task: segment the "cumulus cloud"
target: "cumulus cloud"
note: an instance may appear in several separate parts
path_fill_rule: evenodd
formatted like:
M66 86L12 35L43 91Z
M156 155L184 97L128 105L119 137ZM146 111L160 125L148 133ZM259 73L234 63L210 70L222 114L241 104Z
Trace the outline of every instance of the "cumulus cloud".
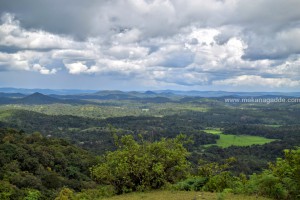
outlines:
M58 48L56 49L80 47L79 44L68 38L56 35L40 30L28 31L22 28L21 27L19 21L15 20L14 15L6 13L2 17L2 23L0 27L0 45L4 46L15 47L25 49L34 49L36 50L51 49Z
M144 80L145 83L182 85L187 87L208 86L216 87L224 85L243 86L258 82L263 86L273 85L272 88L294 87L298 86L300 73L300 13L298 9L300 5L300 0L260 0L256 1L246 0L214 0L210 1L178 0L123 0L101 1L93 0L86 2L78 0L68 0L63 3L69 5L67 10L61 1L55 0L51 2L27 0L18 3L11 1L0 4L0 11L2 15L0 29L0 70L17 70L34 71L43 74L55 74L65 71L73 75L83 74L101 76L103 75L131 80Z
M52 69L50 70L46 68L41 66L42 65L36 64L34 64L32 68L34 71L37 71L41 73L42 74L46 74L44 75L51 74L55 74L57 71L57 69Z
M272 87L270 88L277 87L299 87L300 85L300 81L298 80L293 80L286 78L265 78L260 76L250 75L244 75L240 76L223 80L214 81L213 84L218 85L223 85L242 86L259 86Z
M68 69L71 74L76 74L85 73L89 71L89 68L84 64L80 62L75 62L77 63L73 63L65 64L66 68Z

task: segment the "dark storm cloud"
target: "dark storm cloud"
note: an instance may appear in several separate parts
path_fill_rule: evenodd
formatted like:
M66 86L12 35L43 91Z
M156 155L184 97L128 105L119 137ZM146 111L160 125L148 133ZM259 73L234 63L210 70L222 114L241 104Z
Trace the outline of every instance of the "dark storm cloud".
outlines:
M0 13L11 13L15 14L16 18L21 22L23 27L27 29L40 29L54 33L72 35L78 38L82 39L86 37L93 32L93 27L95 26L99 27L99 25L95 24L93 19L97 10L103 3L109 0L90 0L86 1L78 0L53 0L49 1L45 0L29 0L13 1L1 0L0 5Z

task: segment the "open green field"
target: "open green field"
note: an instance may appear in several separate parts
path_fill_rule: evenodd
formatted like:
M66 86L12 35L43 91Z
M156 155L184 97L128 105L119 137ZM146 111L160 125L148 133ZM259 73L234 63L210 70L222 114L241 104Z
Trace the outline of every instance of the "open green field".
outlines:
M269 198L250 196L239 195L227 194L221 194L204 192L184 191L152 191L154 192L134 193L126 194L112 197L103 199L106 200L157 200L208 200L215 200L219 199L236 200L266 200Z
M239 135L231 135L223 134L221 130L219 129L206 129L205 132L207 133L216 134L220 136L220 139L217 140L217 144L215 145L225 148L231 146L245 146L258 145L262 145L276 140L272 139L270 139L262 137L257 136ZM208 146L212 146L210 145L205 145Z
M265 125L266 127L277 128L281 127L283 125L271 124L269 125Z

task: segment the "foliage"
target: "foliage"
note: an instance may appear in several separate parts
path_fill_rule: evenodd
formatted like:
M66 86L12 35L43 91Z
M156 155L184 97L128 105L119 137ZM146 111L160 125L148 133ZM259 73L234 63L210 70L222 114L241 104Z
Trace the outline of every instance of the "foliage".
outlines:
M202 160L199 161L198 174L199 175L201 176L210 178L211 177L219 174L223 172L226 172L231 166L235 161L236 163L236 158L232 157L227 159L226 159L224 163L222 164L221 164L214 162L209 162Z
M208 179L209 178L203 177L190 177L183 181L181 181L173 185L172 189L178 190L181 191L201 191L202 187L207 183Z
M3 180L0 180L0 199L3 200L7 200L11 199L11 198L14 194L16 192L16 188L8 182Z
M300 197L300 148L293 150L285 150L284 152L285 156L284 159L278 158L275 164L270 164L269 169L264 171L262 174L256 175L257 174L252 175L249 181L248 185L250 189L249 189L248 193L256 193L267 196L277 199L296 199Z
M62 188L60 192L59 191L59 195L54 199L57 200L74 200L75 198L74 192L70 189L65 187L63 188Z
M60 188L65 185L76 191L86 188L93 188L96 184L90 179L89 167L96 163L96 158L86 151L74 146L63 140L59 139L45 138L39 133L34 133L30 135L25 134L12 129L0 129L0 193L1 199L13 199L20 198L29 200L37 199L41 197L44 199L51 199Z
M213 162L221 162L234 155L239 159L232 171L237 175L242 172L248 175L259 172L267 167L267 163L283 156L282 151L288 148L292 148L300 143L299 107L291 104L281 104L280 109L274 105L249 105L242 104L230 105L224 104L224 98L175 97L174 101L166 102L148 102L141 99L93 100L86 104L73 103L65 104L51 104L35 105L13 104L0 106L0 127L11 127L30 132L38 131L47 136L66 139L70 142L100 155L106 152L115 150L108 126L110 124L117 129L119 135L133 134L136 140L138 134L142 134L145 140L156 141L163 137L174 138L182 132L193 139L195 143L185 146L193 155L189 159L195 166L200 158ZM214 128L220 128L224 134L219 135L204 132L207 127ZM222 149L211 144L221 145L227 149ZM82 100L83 96L78 95L78 100ZM231 145L247 145L241 147ZM273 143L269 139L276 139ZM66 96L62 98L73 98ZM249 136L259 136L255 138Z
M117 142L119 149L113 152L108 152L104 157L102 163L92 168L91 170L93 178L100 183L113 185L118 193L137 191L141 191L149 189L156 189L160 188L167 183L174 183L183 178L187 175L189 167L189 163L187 160L188 152L183 146L183 136L181 135L173 139L163 139L159 141L151 143L144 141L140 144L134 140L131 135L121 137Z
M84 189L80 192L76 194L75 199L82 200L92 200L99 199L105 197L110 197L114 195L115 195L116 192L113 186L107 185L105 186L98 186L97 188L93 189Z
M224 104L224 98L200 98L196 97L152 98L141 97L133 99L125 99L117 94L117 100L103 98L83 103L80 95L68 104L44 104L35 103L35 105L13 104L7 105L3 100L0 109L0 127L11 127L20 130L0 129L0 199L55 199L61 190L66 196L71 190L75 199L94 199L122 192L160 188L171 183L179 190L197 190L218 191L221 199L225 191L259 195L280 199L299 199L300 183L299 150L288 150L283 153L283 149L292 149L300 144L299 106L294 104L269 105L257 104ZM178 164L173 160L180 159L180 152L187 156L187 151L182 151L183 146L191 152L190 160L193 171L188 170L186 159L179 163L181 167L165 170L167 163ZM90 176L89 168L99 162L93 155L71 144L79 146L99 155L109 151L92 170L95 179L102 184L114 184L105 186L97 186ZM169 144L182 132L193 140L193 144ZM119 138L118 147L114 146L114 138L110 127L114 127L115 132ZM187 172L196 175L182 181L179 180L185 177ZM227 163L227 158L236 157L237 161ZM136 142L140 133L143 141ZM161 155L166 155L168 159L163 160ZM197 164L199 158L205 162ZM270 161L275 163L267 168Z
M33 189L28 189L27 192L27 196L23 199L26 200L39 200L41 196L41 192L37 190Z
M234 188L236 180L237 181L239 180L234 176L232 176L230 172L226 171L228 172L222 172L209 178L208 182L207 182L203 188L203 191L217 192L221 192L225 189L232 188Z

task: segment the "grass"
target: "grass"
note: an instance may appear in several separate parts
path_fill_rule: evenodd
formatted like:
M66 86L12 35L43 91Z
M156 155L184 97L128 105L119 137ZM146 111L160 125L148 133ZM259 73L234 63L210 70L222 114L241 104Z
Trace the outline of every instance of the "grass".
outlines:
M103 199L106 200L157 200L208 200L215 200L219 199L232 200L266 200L269 198L250 196L239 195L229 194L223 194L221 195L217 193L202 192L188 191L152 191L150 192L138 193L134 193L126 194L115 196L108 198Z
M220 139L217 140L217 144L216 145L221 147L224 148L231 146L245 146L258 145L262 145L276 140L272 139L270 139L258 136L239 135L231 135L223 134L221 130L219 129L208 129L204 131L207 133L216 134L220 136ZM211 145L205 145L207 146L211 146L215 144L209 144Z
M273 128L278 128L282 126L282 125L273 124L269 125L270 124L265 124L265 126Z

